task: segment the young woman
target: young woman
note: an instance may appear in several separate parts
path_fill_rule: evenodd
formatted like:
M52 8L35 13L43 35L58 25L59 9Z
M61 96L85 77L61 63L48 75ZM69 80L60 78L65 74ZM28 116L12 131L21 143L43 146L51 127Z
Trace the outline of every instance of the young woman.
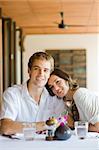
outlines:
M55 95L58 97L63 98L63 99L66 104L66 106L71 114L75 122L77 120L87 121L89 124L89 131L94 131L99 132L99 97L95 93L90 91L86 88L79 87L78 83L76 81L72 80L70 76L65 72L59 69L55 69L51 74L47 84L46 87L50 94L50 95L54 96ZM79 115L78 117L78 113L79 111Z

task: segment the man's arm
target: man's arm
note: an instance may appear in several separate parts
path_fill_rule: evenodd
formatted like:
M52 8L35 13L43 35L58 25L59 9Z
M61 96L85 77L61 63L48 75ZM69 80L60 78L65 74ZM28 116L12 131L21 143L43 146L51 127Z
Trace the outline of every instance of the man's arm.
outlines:
M93 124L89 124L89 128L88 129L89 131L98 132L99 134L99 122L95 123L93 126Z
M13 121L10 119L2 119L1 122L1 129L0 129L2 134L11 135L11 134L22 133L23 132L23 128L29 127L27 128L29 128L33 126L37 127L36 128L36 131L40 131L45 130L45 122L41 122L31 123L25 123Z

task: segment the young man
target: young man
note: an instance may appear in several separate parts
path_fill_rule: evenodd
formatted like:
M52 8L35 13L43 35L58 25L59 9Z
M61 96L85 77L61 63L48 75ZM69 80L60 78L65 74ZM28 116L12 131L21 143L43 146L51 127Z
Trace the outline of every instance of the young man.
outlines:
M64 105L63 101L58 100L55 96L54 98L49 95L45 87L44 87L47 82L50 75L50 74L54 68L54 61L52 57L46 53L44 52L37 52L32 55L29 60L28 65L29 80L24 84L20 85L15 85L12 87L10 87L4 92L3 97L3 102L1 120L1 130L3 134L14 134L18 132L22 132L23 128L26 127L36 126L37 131L44 130L45 128L45 121L54 114L60 115L64 110Z

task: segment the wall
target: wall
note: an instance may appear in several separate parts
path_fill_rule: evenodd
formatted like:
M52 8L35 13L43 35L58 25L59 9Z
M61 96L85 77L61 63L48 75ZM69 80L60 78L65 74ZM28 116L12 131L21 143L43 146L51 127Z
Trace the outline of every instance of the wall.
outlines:
M1 104L2 98L3 86L2 88L3 82L2 69L2 64L3 66L2 61L3 61L2 58L2 20L0 18L0 112L1 110Z
M97 47L98 52L97 53L97 57L98 65L97 65L99 68L99 33L98 35L98 44L97 45L98 49ZM99 94L99 69L97 68L98 79L97 80L98 92Z
M98 42L99 44L99 39L97 34L84 34L80 35L38 35L26 36L24 40L24 47L25 51L23 55L23 80L25 81L28 77L27 71L27 67L28 59L32 54L33 53L37 51L43 51L47 49L77 49L82 48L86 49L87 53L87 87L92 90L99 92L99 82L98 75L99 77L98 64L99 64L98 59L99 49Z

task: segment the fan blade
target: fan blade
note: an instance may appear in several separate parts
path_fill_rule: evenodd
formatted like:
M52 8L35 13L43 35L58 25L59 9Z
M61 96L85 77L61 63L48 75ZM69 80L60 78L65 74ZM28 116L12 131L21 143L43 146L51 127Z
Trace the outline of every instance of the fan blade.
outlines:
M70 25L66 24L62 24L56 23L58 26L58 28L64 28L62 29L66 28L67 29L71 27L88 27L89 26L94 27L99 26L99 25L74 25L68 24ZM55 25L40 25L42 26L38 25L40 26L36 25L34 26L20 26L23 28L36 28L34 29L39 28L37 29L42 28L57 28L57 26Z
M56 29L56 26L51 25L53 26L49 25L45 25L43 26L20 26L23 28L54 28L55 27Z
M74 25L68 24L70 25L66 24L68 25L65 24L66 26L71 27L83 27L92 26L93 27L97 25Z

